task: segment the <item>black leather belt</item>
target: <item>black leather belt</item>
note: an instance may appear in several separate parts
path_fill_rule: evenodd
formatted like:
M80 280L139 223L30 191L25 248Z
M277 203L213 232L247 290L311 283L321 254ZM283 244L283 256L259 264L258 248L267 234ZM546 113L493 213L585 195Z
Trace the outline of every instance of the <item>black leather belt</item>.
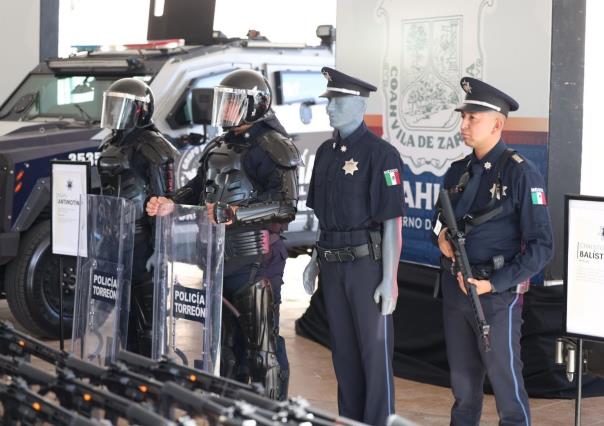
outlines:
M351 262L359 258L367 256L370 254L370 249L368 244L365 244L357 246L328 249L323 248L318 245L316 246L318 255L321 260L328 262Z

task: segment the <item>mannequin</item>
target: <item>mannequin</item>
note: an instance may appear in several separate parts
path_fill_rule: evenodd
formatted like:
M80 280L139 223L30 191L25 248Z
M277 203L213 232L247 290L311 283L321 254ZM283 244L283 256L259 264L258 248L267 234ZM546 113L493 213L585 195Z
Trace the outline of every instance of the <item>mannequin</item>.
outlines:
M402 225L401 216L393 219L386 220L383 225L382 246L382 280L374 292L374 300L376 304L381 304L381 315L390 315L395 311L398 294L397 277L398 266L402 243L401 229ZM350 136L362 123L368 99L356 96L343 96L329 99L327 110L331 126L338 131L342 139ZM303 277L303 284L306 292L310 295L314 294L316 281L319 271L316 249L312 254L311 260L304 270Z
M402 243L401 233L404 197L400 178L403 168L399 153L394 147L369 131L363 121L369 93L377 90L374 86L333 69L325 67L323 72L328 81L326 94L321 95L328 98L327 111L335 136L321 145L317 151L307 201L319 220L319 235L312 257L303 274L304 289L311 295L314 291L316 278L319 272L329 325L334 367L338 383L338 407L341 415L370 424L385 424L386 418L394 411L394 393L392 369L393 339L392 313L395 308L398 295L397 272Z

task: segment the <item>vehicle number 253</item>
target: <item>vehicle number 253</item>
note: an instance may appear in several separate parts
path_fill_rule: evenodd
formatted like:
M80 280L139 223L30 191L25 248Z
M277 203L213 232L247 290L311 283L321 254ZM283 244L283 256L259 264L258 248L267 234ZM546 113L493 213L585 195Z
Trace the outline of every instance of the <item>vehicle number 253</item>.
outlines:
M67 158L71 161L77 161L82 162L86 161L89 162L94 167L97 163L98 159L100 156L100 152L80 152L76 153L69 153Z

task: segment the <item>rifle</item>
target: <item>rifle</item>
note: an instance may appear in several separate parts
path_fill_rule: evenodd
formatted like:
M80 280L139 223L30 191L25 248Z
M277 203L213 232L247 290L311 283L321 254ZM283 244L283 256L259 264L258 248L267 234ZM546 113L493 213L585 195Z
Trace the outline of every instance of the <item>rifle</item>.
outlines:
M47 373L24 361L0 355L0 372L15 377L20 377L30 385L36 384L41 386L41 390L44 394L52 391L58 398L62 406L70 410L74 410L85 416L90 417L93 408L104 409L105 417L113 422L120 417L142 426L173 426L174 423L151 411L145 407L120 396L115 395L107 391L100 389L76 379L73 373L69 370L56 367L57 375Z
M23 426L34 426L40 424L40 421L54 425L69 426L101 426L97 421L83 417L51 402L29 389L25 381L19 378L13 378L10 384L0 383L0 394L3 407L3 416L0 420L0 424L7 424L12 425L17 423Z
M351 426L358 426L363 424L350 419L332 415L328 412L310 406L307 401L301 398L291 399L287 401L275 401L263 395L262 387L256 384L252 385L242 383L226 378L215 376L203 371L180 365L165 357L158 361L155 361L127 351L120 351L116 359L135 371L145 375L150 375L160 381L169 380L192 390L199 390L216 394L209 397L221 405L230 407L236 411L242 416L255 420L260 424L266 424L266 420L277 421L281 424L285 422L309 422L314 425L325 426L336 424ZM252 407L261 418L249 416L249 411ZM185 400L184 396L178 399Z
M476 323L486 352L490 351L490 327L487 323L484 314L477 292L476 287L468 282L468 279L473 278L472 270L468 258L465 246L465 233L458 229L457 223L452 205L447 190L440 190L439 200L447 227L447 238L452 244L454 249L455 263L461 273L468 296L475 316Z
M122 350L117 355L116 360L125 364L131 370L143 375L150 375L161 382L168 381L173 381L189 389L213 393L224 396L230 396L237 390L243 390L255 393L263 393L263 389L261 385L257 384L252 385L246 384L230 379L217 376L204 371L178 364L167 357L163 357L159 360L153 360L128 351Z
M16 330L7 322L0 322L0 353L15 356L27 360L32 355L69 371L79 378L87 378L92 385L105 386L112 392L136 402L151 401L157 411L166 417L171 415L171 409L173 405L179 406L189 412L205 416L217 423L231 425L241 425L241 420L232 419L228 410L208 399L207 396L196 393L186 394L180 393L177 384L164 383L142 374L129 370L125 364L118 361L105 368L78 358L71 354L53 349L40 341ZM130 355L141 359L146 363L155 363L147 358L130 353ZM210 376L206 373L195 371L199 373ZM174 395L181 395L175 399Z

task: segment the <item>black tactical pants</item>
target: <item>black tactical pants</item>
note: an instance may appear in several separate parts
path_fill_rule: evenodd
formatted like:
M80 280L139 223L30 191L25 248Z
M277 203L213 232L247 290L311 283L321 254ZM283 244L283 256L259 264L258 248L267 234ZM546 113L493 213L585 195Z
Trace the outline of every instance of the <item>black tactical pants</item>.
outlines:
M500 425L530 425L530 414L528 396L524 386L520 353L523 296L510 292L482 295L480 297L486 320L490 327L491 348L490 352L485 352L479 336L472 309L468 297L460 289L456 279L448 272L442 272L442 279L444 327L452 389L455 399L451 414L451 425L479 425L482 410L484 378L487 374L494 391L497 409L500 417Z

